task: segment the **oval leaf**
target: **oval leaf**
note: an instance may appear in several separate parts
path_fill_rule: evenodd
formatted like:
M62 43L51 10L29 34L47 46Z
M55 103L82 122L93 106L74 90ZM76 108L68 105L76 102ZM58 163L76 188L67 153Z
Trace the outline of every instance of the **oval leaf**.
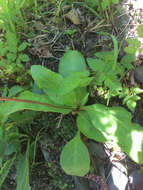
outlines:
M33 65L31 68L31 73L33 78L37 85L37 87L41 88L49 97L55 104L63 105L76 106L76 100L75 93L73 92L67 93L69 94L65 94L61 96L60 97L59 90L59 89L64 79L63 78L60 74L54 72L39 65Z
M81 72L86 70L86 64L84 58L81 53L78 53L80 52L73 50L75 51L70 50L68 51L67 51L61 59L59 65L59 72L63 77L67 77L73 72Z
M104 142L107 141L103 134L96 128L95 128L90 120L90 119L87 114L86 112L81 112L77 118L77 125L79 129L85 136L89 138L100 142Z
M140 164L143 163L143 128L140 126L131 122L131 115L128 111L121 107L112 107L110 108L100 104L96 104L94 105L85 107L85 109L94 127L98 129L108 140L116 142L121 148L124 151L136 162Z
M80 138L80 134L78 133L70 142L66 144L61 154L60 161L60 163L63 169L66 173L70 175L83 176L89 171L90 164L90 160L88 151L86 147L83 142L82 142Z
M61 76L58 74L54 72L39 65L34 65L31 67L31 71L32 77L40 89L41 87L45 93L49 95L49 97L57 96L57 95L59 88L60 85L63 80L62 76Z

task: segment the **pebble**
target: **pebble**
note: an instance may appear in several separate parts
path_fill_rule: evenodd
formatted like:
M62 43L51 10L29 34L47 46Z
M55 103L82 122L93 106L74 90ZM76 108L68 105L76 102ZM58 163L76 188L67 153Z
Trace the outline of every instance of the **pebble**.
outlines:
M143 84L143 65L138 66L135 70L134 75L136 81L142 84Z

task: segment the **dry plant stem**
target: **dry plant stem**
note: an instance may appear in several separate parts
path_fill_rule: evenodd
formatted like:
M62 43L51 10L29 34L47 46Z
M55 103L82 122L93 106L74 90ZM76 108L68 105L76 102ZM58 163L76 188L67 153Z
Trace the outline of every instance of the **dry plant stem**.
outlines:
M0 101L8 101L19 102L30 103L34 104L43 105L55 108L68 109L73 109L75 108L64 106L58 106L45 103L28 100L20 99L9 98L5 97L0 97Z
M61 114L59 119L58 124L56 128L60 128L61 123L64 116L65 115Z

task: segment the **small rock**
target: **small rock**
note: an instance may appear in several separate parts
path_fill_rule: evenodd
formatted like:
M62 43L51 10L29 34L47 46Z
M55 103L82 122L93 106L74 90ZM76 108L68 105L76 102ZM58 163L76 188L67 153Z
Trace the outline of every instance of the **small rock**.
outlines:
M134 75L136 81L142 84L143 84L143 65L138 66L135 70Z
M132 172L130 176L129 175L131 185L133 186L131 187L137 190L143 190L143 173L140 173L140 172L136 170L137 171Z
M125 190L128 180L128 178L125 174L126 172L126 168L120 163L118 163L118 166L114 166L113 164L111 171L110 172L109 178L108 176L107 182L109 186L109 190Z

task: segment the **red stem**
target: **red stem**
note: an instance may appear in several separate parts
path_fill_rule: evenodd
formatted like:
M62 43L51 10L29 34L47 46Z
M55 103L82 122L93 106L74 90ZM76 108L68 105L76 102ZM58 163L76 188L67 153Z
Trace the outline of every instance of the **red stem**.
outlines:
M64 109L74 109L70 107L65 106L67 107L62 106L58 106L45 103L38 102L29 100L19 99L10 98L4 97L0 97L0 101L9 101L20 102L29 103L43 105L55 108L57 108L61 109L59 108Z

